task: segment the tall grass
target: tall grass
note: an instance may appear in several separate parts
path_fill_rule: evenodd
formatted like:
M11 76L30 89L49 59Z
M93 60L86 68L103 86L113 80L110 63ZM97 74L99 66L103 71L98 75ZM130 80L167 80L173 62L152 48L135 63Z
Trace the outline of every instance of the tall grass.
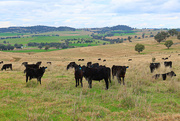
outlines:
M171 59L173 62L173 68L165 68L163 65L162 56L168 56L170 53L159 53L159 50L155 53L145 52L148 54L142 55L132 51L135 43L130 43L125 46L121 44L117 45L111 45L95 47L76 48L52 52L28 54L24 53L9 53L1 52L1 59L6 63L13 63L13 70L1 71L0 82L0 120L76 120L104 120L102 121L118 120L179 120L180 116L179 112L180 104L180 95L179 91L180 85L180 65L179 61L180 59L177 53L171 53ZM74 69L66 70L66 66L70 61L74 61L84 66L88 61L97 62L103 65L110 67L113 65L128 65L129 67L127 70L125 80L125 85L119 84L116 78L112 79L112 83L109 84L109 89L105 91L105 84L104 80L92 82L92 89L88 89L88 83L83 77L83 87L79 86L75 88ZM23 71L25 67L20 65L23 61L27 61L30 63L35 63L38 61L42 61L42 66L49 66L42 78L42 84L37 83L37 79L32 79L26 83ZM172 78L168 77L165 81L160 78L156 80L151 77L157 73L164 73L172 70L175 72L177 76ZM153 73L150 73L149 64L152 60L152 57L156 57L155 62L161 62L161 67ZM106 63L97 60L98 58L107 59ZM83 58L86 60L82 62L77 61L78 58ZM53 65L47 65L46 61L51 61ZM129 58L133 58L131 62L128 61ZM179 51L177 47L175 51ZM155 50L159 48L155 47Z

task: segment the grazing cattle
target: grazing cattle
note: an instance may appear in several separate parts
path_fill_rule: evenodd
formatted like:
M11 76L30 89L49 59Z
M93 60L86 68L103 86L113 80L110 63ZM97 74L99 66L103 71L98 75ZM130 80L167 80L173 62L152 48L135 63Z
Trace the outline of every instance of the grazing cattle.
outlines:
M165 67L166 67L170 66L168 67L172 68L172 61L165 61L164 63Z
M163 80L166 80L167 76L173 77L171 76L175 76L177 75L173 72L175 71L172 71L167 73L161 74L157 74L152 77L153 78L157 79L161 76L159 75L162 75Z
M132 61L132 59L128 59L128 61Z
M1 64L4 62L2 61L0 63Z
M6 68L10 68L12 71L12 64L4 64L1 69L2 71L8 69Z
M105 59L102 61L105 62L107 60Z
M76 87L79 86L79 80L81 84L81 87L83 87L82 78L83 80L83 72L81 66L76 64L75 62L70 62L67 66L67 70L70 68L74 68L75 69L74 76L75 74L76 86L75 84Z
M97 67L93 67L89 68L90 67L83 66L82 68L83 72L83 76L85 77L88 82L89 86L89 88L92 88L92 80L100 81L100 80L104 79L105 80L106 88L107 90L109 88L109 84L108 79L109 78L108 69L104 66Z
M101 58L98 58L98 60L101 60Z
M156 68L157 70L160 66L160 63L150 63L150 70L152 74Z
M84 59L81 59L81 61L84 61Z
M46 63L51 65L53 63L50 62L48 62Z
M78 59L78 61L81 61L81 59Z
M47 67L43 67L45 66L38 68L40 69L28 68L26 70L26 84L28 81L28 77L30 81L32 78L37 78L37 81L39 81L41 85L41 79L45 71L46 68L47 70Z
M114 80L114 76L116 76L119 83L121 84L121 78L123 78L123 85L125 85L124 80L126 72L126 68L129 68L129 66L117 66L113 65L112 68L112 75Z

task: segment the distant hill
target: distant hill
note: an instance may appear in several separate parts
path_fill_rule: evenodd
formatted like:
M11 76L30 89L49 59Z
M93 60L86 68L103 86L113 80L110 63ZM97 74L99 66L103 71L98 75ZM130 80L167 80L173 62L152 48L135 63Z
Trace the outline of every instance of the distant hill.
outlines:
M93 30L108 31L121 30L129 30L127 31L135 29L133 28L132 28L126 25L118 25L116 26L110 27L96 28L90 28Z
M39 26L22 27L12 27L4 28L0 28L0 33L10 32L17 33L41 33L55 31L73 31L77 30L75 28L67 27L56 27L42 26L39 25Z
M0 33L4 33L8 32L15 33L36 33L34 34L38 33L41 33L55 31L74 31L77 29L70 27L57 27L43 26L39 25L37 26L21 27L12 27L4 28L0 28ZM130 27L125 25L118 25L116 26L111 27L95 28L91 28L87 30L90 30L106 31L122 30L125 30L130 31L128 30L132 30L134 29ZM84 29L86 30L88 29Z

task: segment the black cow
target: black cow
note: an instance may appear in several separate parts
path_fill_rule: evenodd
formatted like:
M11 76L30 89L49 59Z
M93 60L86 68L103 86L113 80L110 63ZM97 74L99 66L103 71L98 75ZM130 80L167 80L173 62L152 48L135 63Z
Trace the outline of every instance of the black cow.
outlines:
M12 71L12 64L4 64L1 69L2 71L8 69L6 68L10 68Z
M84 59L81 59L81 61L84 61Z
M165 67L166 67L170 66L168 67L172 68L172 61L165 61L164 63Z
M105 59L102 61L105 62L107 60Z
M37 81L39 81L41 85L41 79L45 71L46 68L47 70L47 67L43 67L45 66L38 68L40 69L28 68L26 70L26 84L28 81L28 77L30 81L32 78L37 78Z
M128 61L132 61L132 59L128 59Z
M98 60L101 60L101 58L98 58Z
M46 63L51 65L52 63L53 62L48 62Z
M81 59L78 59L78 61L81 61Z
M79 84L79 80L81 84L81 87L83 87L82 78L83 80L83 72L81 66L76 64L75 62L70 62L67 66L67 70L70 68L74 68L75 69L74 76L75 74L76 86L75 84L76 88Z
M90 67L83 66L82 68L83 72L83 76L85 77L89 84L89 88L92 88L92 80L94 80L98 81L104 79L105 80L106 88L107 90L109 88L109 84L108 79L109 78L108 69L104 66L97 67L93 67L89 68Z
M126 72L126 68L129 68L129 66L119 66L113 65L112 68L112 75L114 80L114 76L116 76L119 83L121 84L121 78L123 78L123 85L125 85L124 80Z
M150 63L150 70L152 74L156 68L157 70L160 66L160 63Z
M2 61L0 63L1 64L4 62Z
M167 76L173 77L171 76L175 76L177 75L173 72L175 71L172 71L167 73L161 74L157 74L152 77L153 78L157 79L161 76L159 75L162 75L163 80L166 80Z

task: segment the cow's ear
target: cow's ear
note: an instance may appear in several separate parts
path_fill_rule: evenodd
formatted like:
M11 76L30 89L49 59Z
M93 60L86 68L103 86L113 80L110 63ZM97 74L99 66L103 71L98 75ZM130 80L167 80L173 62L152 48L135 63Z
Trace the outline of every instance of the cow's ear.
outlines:
M126 68L129 68L129 66L126 66Z

